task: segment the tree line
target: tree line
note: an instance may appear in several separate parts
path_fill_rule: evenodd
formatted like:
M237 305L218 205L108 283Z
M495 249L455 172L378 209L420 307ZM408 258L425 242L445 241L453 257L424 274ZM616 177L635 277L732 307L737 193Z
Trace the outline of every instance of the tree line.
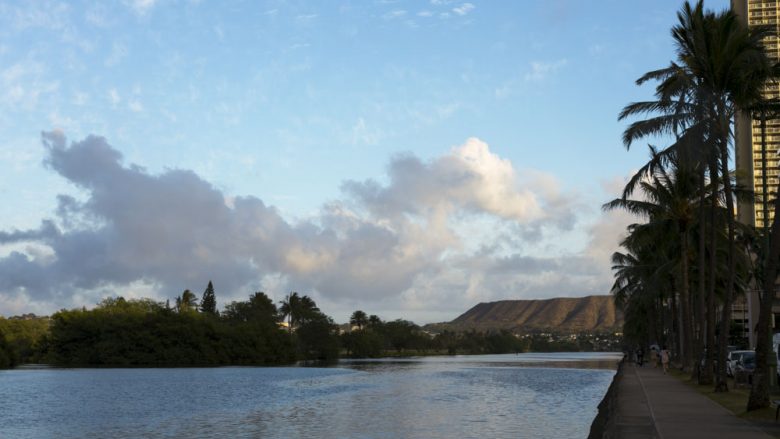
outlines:
M470 355L536 352L572 352L617 349L617 343L599 345L592 342L594 337L583 334L556 337L546 333L528 333L521 335L505 329L482 331L471 330L465 331L444 330L434 334L428 333L412 322L401 319L386 322L375 315L367 315L363 310L356 310L350 318L351 331L341 334L341 340L344 354L351 357L364 358L399 355L452 355L461 354ZM602 338L609 337L603 333Z
M285 364L300 360L329 361L339 357L338 327L323 313L309 297L291 293L277 306L264 292L255 292L247 300L228 303L221 312L217 310L214 286L210 281L200 300L188 289L175 299L174 304L147 299L105 298L92 309L60 310L47 319L18 320L0 319L0 367L8 367L20 362L42 362L62 366L162 366L264 365ZM292 323L287 329L278 324L287 316ZM37 331L33 334L25 334L33 325Z
M149 299L105 298L91 309L82 308L58 311L50 317L0 318L0 369L23 363L45 363L59 366L154 367L288 364L298 361L332 361L342 356L357 358L443 354L498 354L523 352L588 351L604 349L585 338L553 338L546 334L527 334L521 337L507 330L457 332L446 330L433 335L411 321L400 319L387 321L359 310L350 317L350 329L342 331L308 296L292 292L276 305L264 292L256 292L243 301L233 301L218 310L214 285L210 281L200 299L188 289L174 299L173 304Z
M637 80L638 85L655 82L654 99L625 106L618 119L636 118L622 134L627 149L639 140L664 138L671 139L664 148L649 146L650 159L628 182L621 196L603 206L606 210L623 209L641 217L643 221L629 226L621 250L612 256L615 281L612 292L625 311L625 335L644 347L651 343L668 344L675 352L679 366L702 384L712 384L717 392L728 391L725 371L727 347L733 339L730 322L733 301L751 289L760 289L760 313L756 330L756 368L747 409L752 410L769 406L769 357L772 353L772 310L780 251L780 199L774 186L752 194L752 181L745 185L739 175L729 170L735 142L735 120L760 120L760 140L766 145L765 119L780 115L778 100L763 97L764 88L778 85L780 66L769 59L763 43L774 31L768 27L746 27L732 11L715 12L704 9L701 0L692 5L687 1L678 13L678 23L671 29L677 56L669 65L647 73ZM763 202L763 227L758 228L736 221L735 205L738 200ZM769 227L769 205L774 210L774 219ZM750 131L751 126L739 126Z

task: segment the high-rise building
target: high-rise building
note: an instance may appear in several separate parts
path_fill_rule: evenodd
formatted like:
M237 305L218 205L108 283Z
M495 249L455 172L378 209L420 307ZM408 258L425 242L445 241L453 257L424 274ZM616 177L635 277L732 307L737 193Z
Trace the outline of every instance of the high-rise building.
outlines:
M761 227L771 224L773 210L771 205L765 205L764 195L767 190L771 193L777 188L780 169L778 161L780 157L780 119L768 115L764 118L759 112L752 115L743 112L737 117L735 126L736 142L736 155L737 181L755 194L753 202L741 202L738 209L738 217L741 222ZM776 61L780 58L780 0L731 0L732 9L747 26L774 26L776 33L765 40L764 45L770 58ZM765 89L765 98L780 98L780 91L777 84L766 84Z
M776 192L780 170L780 118L755 112L751 115L746 112L740 112L735 120L735 157L737 182L745 188L753 190L754 194L753 201L743 201L738 204L737 216L740 222L761 228L769 226L774 215L770 199L765 198L765 194ZM732 9L746 26L773 26L776 34L765 38L764 45L770 58L776 61L780 58L780 26L778 20L780 16L780 0L731 0ZM741 320L738 311L732 308L732 318L741 322L747 329L750 347L755 347L754 329L759 316L759 296L757 287L747 291L744 298L738 298L735 304L741 306L742 314ZM777 84L766 84L764 92L765 98L780 98L780 91ZM780 307L776 296L773 312L776 317ZM748 310L746 319L743 311Z

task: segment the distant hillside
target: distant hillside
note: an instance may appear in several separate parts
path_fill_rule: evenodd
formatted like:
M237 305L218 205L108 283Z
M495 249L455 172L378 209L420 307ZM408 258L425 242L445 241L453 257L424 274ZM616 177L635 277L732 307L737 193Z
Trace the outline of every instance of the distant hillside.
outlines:
M607 331L621 328L623 321L622 313L616 309L612 296L588 296L579 298L558 298L543 300L508 300L478 304L450 322L428 325L427 329L435 331L447 329L459 331L475 329L479 331L498 329L504 329L524 331L539 330L549 330L558 332Z

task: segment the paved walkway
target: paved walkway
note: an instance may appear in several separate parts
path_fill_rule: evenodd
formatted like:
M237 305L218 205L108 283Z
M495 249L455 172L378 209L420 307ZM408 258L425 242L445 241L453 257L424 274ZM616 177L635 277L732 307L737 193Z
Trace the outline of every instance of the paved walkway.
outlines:
M632 364L625 364L624 373L617 390L616 437L631 439L659 438L660 439L690 438L725 439L770 439L771 437L746 421L737 417L727 410L689 386L651 366L637 367Z

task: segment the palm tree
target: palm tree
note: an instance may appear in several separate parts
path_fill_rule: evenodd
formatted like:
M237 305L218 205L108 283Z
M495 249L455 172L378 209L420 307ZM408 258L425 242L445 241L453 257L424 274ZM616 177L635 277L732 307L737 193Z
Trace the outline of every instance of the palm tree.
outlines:
M754 110L760 114L761 126L762 156L762 178L763 182L762 201L764 208L764 228L763 232L764 242L763 279L758 280L762 286L763 291L760 301L759 317L756 330L756 368L747 405L747 411L755 410L768 407L770 403L769 392L771 371L768 364L768 358L772 351L770 336L772 332L770 325L772 317L772 307L775 296L775 287L778 269L777 264L780 253L780 223L777 218L780 214L780 199L777 195L780 191L780 184L775 194L774 205L774 217L771 227L771 232L767 228L769 195L766 180L766 122L767 114L778 116L780 103L776 100L769 100L758 105Z
M375 328L379 328L382 324L383 323L381 319L376 315L373 314L368 317L368 320L367 325L370 327Z
M197 299L194 293L193 293L188 289L186 289L181 296L176 298L176 308L177 312L181 313L186 312L197 309Z
M728 246L728 273L721 322L730 321L730 310L736 279L736 256L734 201L730 174L728 170L729 149L732 136L731 126L738 108L747 108L761 100L762 87L772 73L772 66L763 48L762 41L768 34L766 28L750 29L741 25L736 15L730 11L718 13L704 12L700 0L694 10L686 3L680 16L680 25L672 29L678 48L678 58L683 59L692 76L696 78L709 111L709 118L712 122L713 136L719 157L720 173L723 183L727 214ZM725 358L728 335L728 324L723 324L719 339L719 365L716 380L717 390L727 390L725 378Z
M676 246L677 255L673 259L677 265L673 270L680 297L681 319L681 336L680 343L684 370L693 371L693 351L692 315L690 295L689 265L690 253L689 245L691 228L696 221L697 201L698 197L696 171L680 166L675 153L669 156L674 176L670 175L664 168L658 167L654 174L647 176L647 180L640 182L644 199L640 200L618 198L604 205L606 211L619 208L649 219L644 229L649 229L655 238L665 234L678 238L671 240ZM651 147L652 162L658 160L658 152Z
M624 333L626 339L645 345L656 341L665 342L665 327L662 316L663 288L652 288L657 278L658 261L654 260L657 253L645 246L637 245L627 240L621 244L629 251L625 253L615 252L612 257L612 268L615 272L615 282L611 290L617 305L623 309L625 318Z
M356 310L350 317L350 325L355 326L362 330L364 326L368 323L368 316L364 311L360 310Z
M279 311L282 318L287 317L288 329L291 333L296 327L316 319L322 316L321 312L314 301L308 295L301 296L296 292L290 292L280 303Z
M719 181L722 185L726 210L728 244L727 261L727 275L721 321L728 321L736 279L736 227L734 215L734 198L731 176L728 169L730 143L732 139L731 124L738 108L746 108L760 100L761 88L771 73L771 66L760 42L767 34L765 29L749 30L741 25L736 16L730 11L716 13L704 10L702 0L692 7L687 1L678 15L679 24L673 27L672 34L677 50L677 62L664 69L648 73L640 81L650 79L660 80L656 102L630 104L621 114L621 119L627 116L654 112L661 115L631 125L623 136L628 147L633 140L653 134L670 134L695 129L700 135L700 159L708 164L712 190L717 190ZM720 331L719 348L720 358L715 390L727 391L725 376L725 351L728 334L728 325L722 325L725 329ZM715 253L710 254L708 315L707 334L714 332ZM710 245L714 249L715 229L714 213L718 197L711 196Z
M322 316L321 312L314 301L308 296L305 295L300 298L300 300L297 319L300 324L304 324L313 320L315 320Z
M288 332L292 333L293 329L293 325L297 323L299 317L300 301L300 297L297 292L290 292L280 303L279 311L282 319L287 319Z

